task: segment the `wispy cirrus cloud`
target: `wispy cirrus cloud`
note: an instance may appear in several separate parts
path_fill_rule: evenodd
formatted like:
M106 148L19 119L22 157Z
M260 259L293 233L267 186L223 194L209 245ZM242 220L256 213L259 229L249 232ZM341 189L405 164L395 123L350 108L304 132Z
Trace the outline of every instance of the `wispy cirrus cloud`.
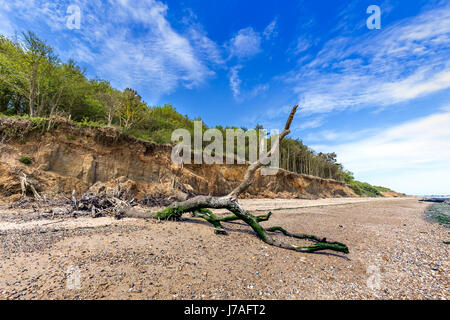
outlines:
M345 37L339 36L328 41L312 60L303 64L286 78L292 84L304 108L303 112L312 113L323 113L355 107L387 106L412 99L450 87L450 5L443 5L435 9L426 11L419 15L374 32L368 30L358 37Z
M264 38L267 40L269 40L276 37L278 34L277 27L278 29L277 23L277 19L275 19L264 29L263 34Z
M157 0L140 1L120 0L112 0L107 2L80 0L63 1L26 0L9 3L0 9L2 13L14 11L14 25L21 25L20 21L33 26L47 26L47 32L59 31L60 39L70 39L58 50L63 56L70 57L83 64L88 64L90 72L101 78L110 79L113 85L120 88L131 87L145 92L153 100L158 100L160 96L170 93L180 86L190 88L199 85L215 74L211 65L224 63L217 45L207 35L198 24L191 24L184 33L175 30L167 18L168 6ZM80 30L69 30L65 27L68 5L79 5L82 14Z
M313 144L318 143L337 143L341 144L343 143L347 143L351 141L360 140L376 133L381 130L378 128L368 128L364 129L348 131L342 131L331 129L325 129L309 133L306 135L305 140Z
M295 124L292 128L294 129L298 129L297 128L301 130L317 128L321 126L324 122L324 117L317 117L313 118L305 120L300 124L296 126Z
M239 70L243 67L240 65L238 65L231 68L229 74L229 79L230 87L232 91L233 95L235 99L238 99L240 95L240 89L241 81L239 77Z
M248 27L241 29L225 44L225 48L228 50L229 54L228 60L232 62L234 57L239 63L229 69L228 77L231 91L236 102L241 102L253 98L267 90L269 87L268 83L257 84L252 87L245 90L241 89L242 82L239 73L244 67L244 61L250 59L263 51L262 47L263 41L271 40L277 36L277 19L275 18L272 22L268 24L262 33L255 31L252 27Z
M267 90L270 86L267 84L258 84L254 86L250 89L243 90L241 86L242 82L239 75L239 71L244 67L241 65L237 65L230 68L229 75L228 74L230 87L232 91L234 99L238 102L241 102L245 100L253 98Z

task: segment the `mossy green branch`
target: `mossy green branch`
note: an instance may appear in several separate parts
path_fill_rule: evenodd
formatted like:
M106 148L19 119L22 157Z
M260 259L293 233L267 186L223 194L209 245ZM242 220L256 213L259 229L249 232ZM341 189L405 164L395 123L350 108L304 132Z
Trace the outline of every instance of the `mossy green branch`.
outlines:
M241 219L235 215L231 216L229 216L217 219L220 221L225 222L229 222L239 220ZM255 216L255 218L257 221L258 222L268 221L272 214L272 212L270 212L266 215L259 216Z
M186 208L180 207L169 207L165 209L154 214L154 218L159 219L165 220L178 219L182 216L182 214L186 212Z
M211 211L207 209L202 208L193 212L194 216L199 217L204 219L213 225L216 230L223 234L226 233L225 229L224 229L219 220Z

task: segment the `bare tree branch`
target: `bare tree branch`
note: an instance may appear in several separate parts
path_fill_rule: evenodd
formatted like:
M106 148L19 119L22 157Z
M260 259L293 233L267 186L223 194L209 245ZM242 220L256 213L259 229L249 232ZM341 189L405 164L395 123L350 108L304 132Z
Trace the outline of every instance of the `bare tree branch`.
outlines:
M279 136L277 140L273 145L270 151L266 153L266 154L259 158L259 160L249 166L245 174L244 179L241 184L229 193L228 197L236 199L250 186L253 181L254 176L257 170L262 167L278 148L280 144L282 139L290 133L290 126L292 122L298 107L296 104L292 109L287 121L284 129Z

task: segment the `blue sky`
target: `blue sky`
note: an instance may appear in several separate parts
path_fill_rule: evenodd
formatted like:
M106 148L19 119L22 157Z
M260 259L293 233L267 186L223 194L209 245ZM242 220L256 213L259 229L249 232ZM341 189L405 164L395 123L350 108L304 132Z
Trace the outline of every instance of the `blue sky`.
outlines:
M295 120L291 137L299 138L317 151L336 152L339 160L359 179L411 194L450 194L450 4L446 1L408 1L396 0L344 1L268 1L204 0L176 1L86 0L54 1L34 0L8 1L0 0L0 33L9 35L31 29L55 47L62 60L73 58L86 69L89 77L107 79L117 88L136 88L150 105L173 104L178 111L191 117L201 117L209 126L226 125L253 127L258 123L269 129L281 128L292 105L299 104L303 107ZM381 9L381 29L367 29L368 5L378 5ZM66 25L69 5L77 5L81 11L80 29L68 29Z

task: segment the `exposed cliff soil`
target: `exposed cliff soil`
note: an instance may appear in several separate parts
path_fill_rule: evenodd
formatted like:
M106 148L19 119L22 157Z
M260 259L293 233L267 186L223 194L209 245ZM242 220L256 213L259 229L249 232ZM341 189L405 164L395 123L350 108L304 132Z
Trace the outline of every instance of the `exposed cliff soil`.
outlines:
M160 145L135 139L125 135L113 128L103 128L83 127L60 119L53 125L51 130L47 133L45 122L34 121L23 119L0 118L0 201L11 202L21 197L20 174L25 173L38 190L48 198L69 195L74 189L80 194L89 190L97 192L108 192L120 184L131 196L141 199L156 194L172 195L182 199L187 194L224 195L230 192L241 180L246 169L246 165L186 165L182 168L170 161L171 145ZM244 197L277 198L313 198L357 196L348 186L340 182L279 170L275 176L262 176L257 173L257 179L248 190ZM24 157L29 157L32 164L26 165L19 160Z

